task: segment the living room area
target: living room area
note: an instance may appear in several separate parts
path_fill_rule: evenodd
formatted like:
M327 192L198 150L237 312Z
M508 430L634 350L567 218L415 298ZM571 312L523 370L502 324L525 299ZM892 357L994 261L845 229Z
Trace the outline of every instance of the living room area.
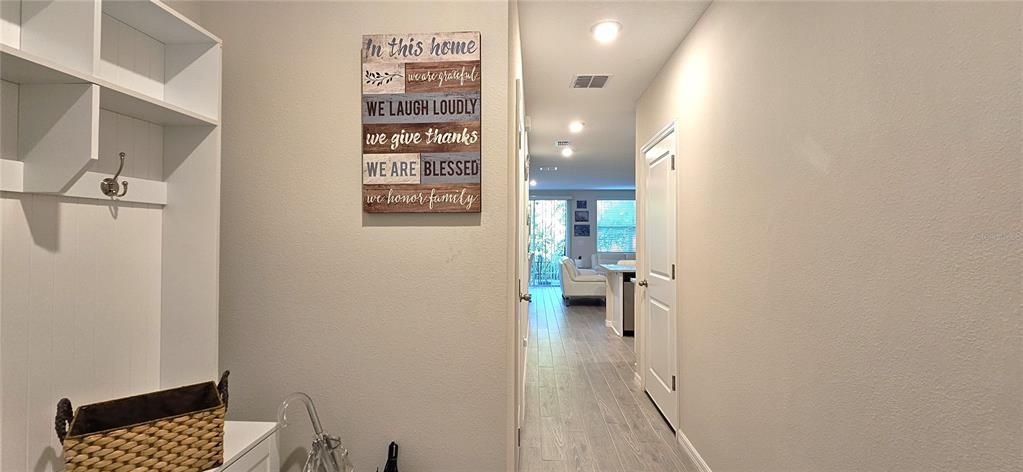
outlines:
M536 287L558 287L569 302L605 298L604 285L607 265L635 265L636 217L635 193L631 190L542 190L531 192L529 212L530 234L529 247L531 259L530 285Z

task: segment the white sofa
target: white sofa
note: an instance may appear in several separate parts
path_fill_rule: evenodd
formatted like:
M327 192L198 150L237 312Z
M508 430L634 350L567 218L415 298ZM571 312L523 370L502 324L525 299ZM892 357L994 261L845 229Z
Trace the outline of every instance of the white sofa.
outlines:
M600 264L615 264L622 260L635 260L635 253L616 252L614 253L594 253L591 257L592 264L591 268L595 270L601 271Z
M603 299L606 295L606 281L605 276L597 273L596 271L587 269L578 269L574 261L567 257L561 257L560 262L561 288L566 303L570 303L571 299L578 298L599 298Z

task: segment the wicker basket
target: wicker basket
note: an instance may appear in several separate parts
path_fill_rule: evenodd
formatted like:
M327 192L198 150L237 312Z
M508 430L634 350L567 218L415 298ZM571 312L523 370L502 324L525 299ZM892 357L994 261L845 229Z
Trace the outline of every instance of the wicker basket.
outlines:
M219 384L209 382L82 406L72 413L71 402L65 398L58 402L55 424L57 436L63 444L66 472L104 471L129 472L153 471L182 472L200 472L223 464L223 424L228 401L228 372L224 371Z

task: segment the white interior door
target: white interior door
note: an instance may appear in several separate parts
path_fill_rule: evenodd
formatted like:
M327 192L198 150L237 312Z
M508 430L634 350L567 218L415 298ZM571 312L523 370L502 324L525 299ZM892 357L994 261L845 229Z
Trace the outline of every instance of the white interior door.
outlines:
M675 168L676 141L674 129L670 128L653 139L643 150L645 179L643 186L644 238L645 258L640 286L644 286L643 295L645 364L643 373L645 389L673 428L677 429L678 419L677 367L676 294L675 282L676 232L676 189Z
M517 177L516 194L516 232L515 248L517 289L519 297L516 309L516 427L518 434L525 419L525 394L526 358L529 327L528 323L529 303L532 297L528 292L530 285L530 258L528 252L529 229L527 215L529 208L529 185L527 132L524 127L524 107L521 80L516 80L515 112Z

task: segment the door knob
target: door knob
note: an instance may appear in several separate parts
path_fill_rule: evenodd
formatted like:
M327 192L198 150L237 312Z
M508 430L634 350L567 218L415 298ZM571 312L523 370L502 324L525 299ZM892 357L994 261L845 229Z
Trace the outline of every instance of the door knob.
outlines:
M530 293L526 293L524 294L520 294L520 300L530 303L532 299L531 295Z
M638 285L643 287L647 287L648 285L648 281L645 279L638 281Z

